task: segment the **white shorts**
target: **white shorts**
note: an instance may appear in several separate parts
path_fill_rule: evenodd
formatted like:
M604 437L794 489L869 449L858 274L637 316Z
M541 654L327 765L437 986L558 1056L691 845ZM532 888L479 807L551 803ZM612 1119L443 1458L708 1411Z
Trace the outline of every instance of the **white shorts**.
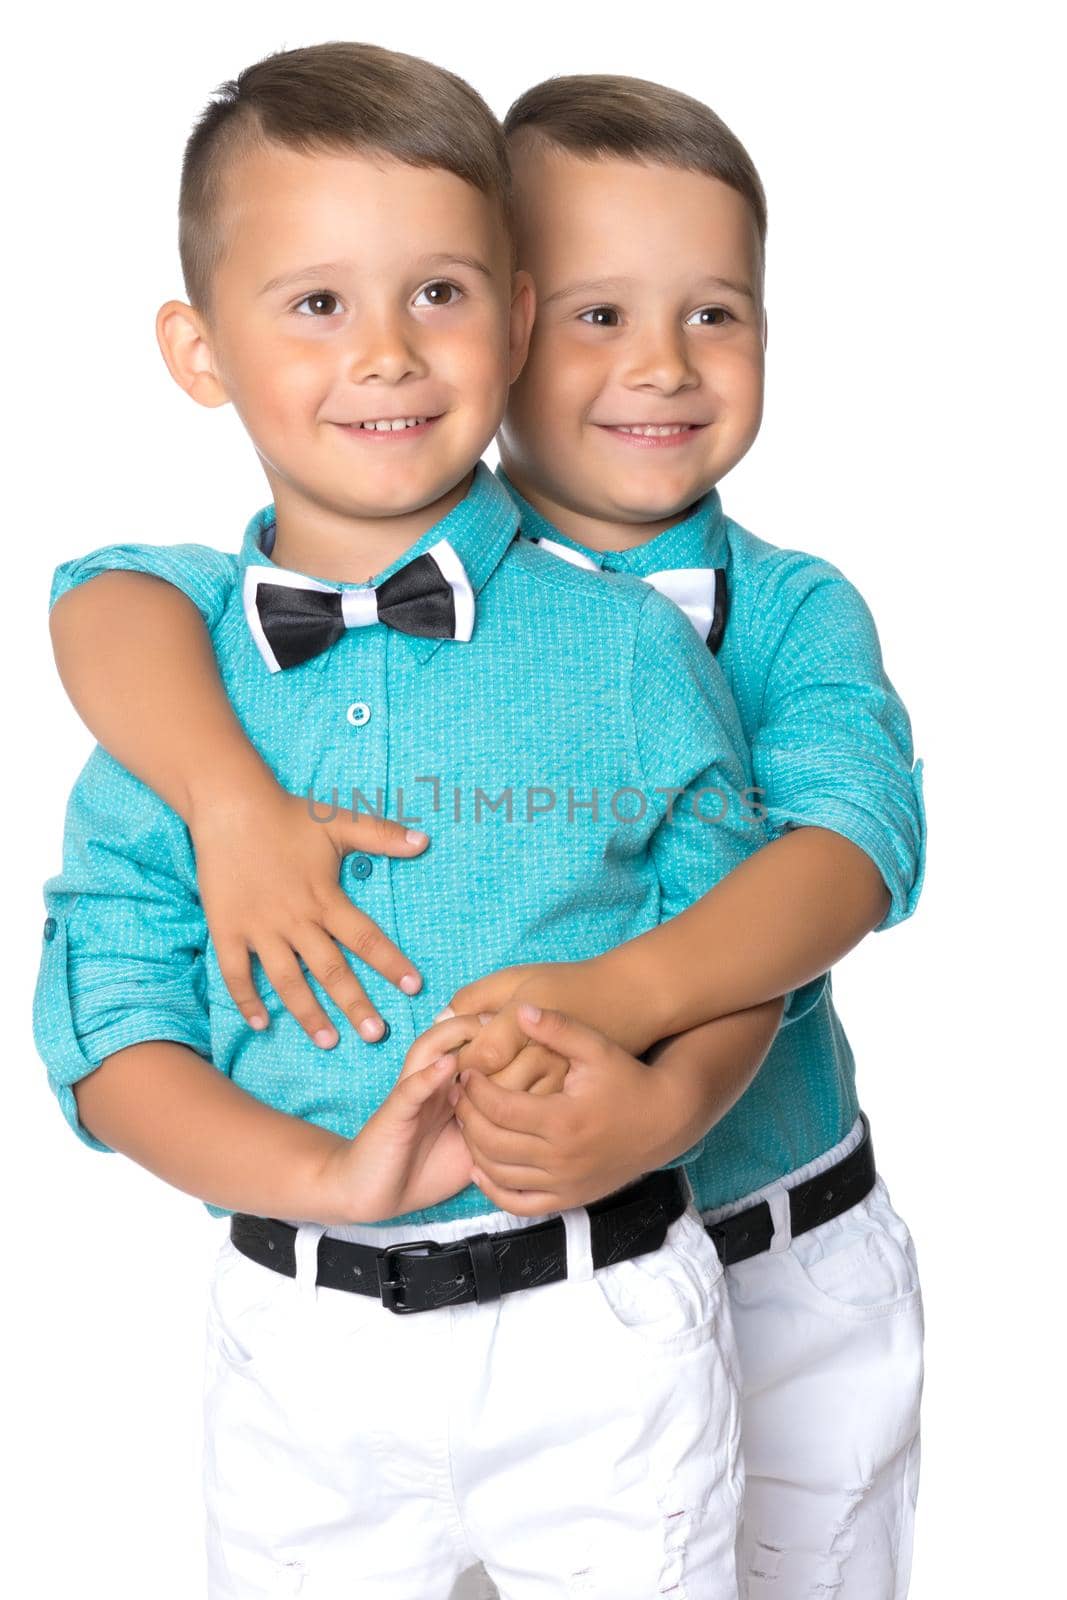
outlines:
M864 1128L859 1120L843 1142L785 1179L735 1203L704 1215L710 1223L768 1197L779 1225L772 1250L728 1268L726 1276L743 1378L742 1428L745 1488L741 1592L751 1600L904 1600L909 1584L913 1522L919 1470L919 1408L922 1385L923 1316L914 1245L880 1178L869 1195L849 1211L790 1241L787 1210L775 1197L836 1163L859 1144ZM452 1600L493 1600L495 1591L478 1569L462 1577Z
M748 1600L793 1600L824 1593L836 1600L904 1600L908 1590L919 1467L919 1414L923 1375L923 1314L914 1244L880 1177L867 1197L848 1211L789 1242L786 1209L771 1202L781 1226L770 1251L730 1267L726 1274L743 1375L743 1448L746 1479L743 1570ZM859 1121L842 1143L770 1189L781 1192L828 1168L857 1146L864 1132ZM706 1214L706 1221L720 1221L721 1211Z
M587 1211L566 1212L569 1278L498 1299L398 1317L370 1297L314 1286L314 1262L321 1227L307 1224L298 1231L295 1281L246 1259L224 1238L210 1285L205 1383L205 1490L210 1600L297 1596L304 1600L447 1600L457 1576L479 1558L507 1600L583 1597L638 1600L669 1592L675 1600L736 1600L740 1497L738 1368L722 1268L692 1204L656 1251L592 1272ZM331 1233L380 1245L430 1236L440 1239L527 1226L529 1219L496 1212L432 1227L330 1228Z

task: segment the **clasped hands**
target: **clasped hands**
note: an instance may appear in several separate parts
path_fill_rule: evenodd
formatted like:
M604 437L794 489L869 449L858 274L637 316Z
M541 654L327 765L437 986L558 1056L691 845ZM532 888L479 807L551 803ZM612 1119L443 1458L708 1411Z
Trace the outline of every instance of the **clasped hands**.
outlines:
M333 1210L357 1220L382 1220L436 1204L475 1182L492 1203L515 1214L537 1216L593 1201L675 1157L688 1108L667 1078L576 1017L592 1018L640 1050L650 1041L629 1037L619 999L585 961L512 966L458 990L451 1011L413 1043L393 1090L352 1142L328 1162L322 1179ZM317 1045L329 1049L340 1043L337 1030L307 981L313 975L354 1028L368 1041L382 1037L382 1022L340 947L347 949L409 995L418 992L422 980L406 957L347 895L337 880L341 860L354 849L404 857L420 854L429 840L383 817L340 814L323 823L310 817L305 798L282 791L272 779L227 804L213 803L190 820L203 902L224 982L251 1027L266 1028L269 1020L249 965L254 952L279 998ZM268 884L257 867L265 855L275 864ZM536 1017L519 1009L527 1001L545 1009Z
M528 994L572 994L583 964L565 964L506 969L456 994L454 1005L474 1005L478 1010L447 1009L410 1047L397 1084L426 1069L443 1070L449 1082L443 1091L454 1113L424 1165L423 1179L441 1187L441 1200L473 1181L493 1204L517 1215L536 1216L588 1203L614 1191L662 1162L662 1146L671 1102L655 1070L601 1033L557 1009L546 1009L529 1001Z

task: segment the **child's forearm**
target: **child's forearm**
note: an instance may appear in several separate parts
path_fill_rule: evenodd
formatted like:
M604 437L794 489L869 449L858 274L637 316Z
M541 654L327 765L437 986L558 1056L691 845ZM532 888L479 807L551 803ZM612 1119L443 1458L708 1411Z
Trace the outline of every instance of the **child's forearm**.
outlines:
M771 1046L781 1020L782 1000L776 999L756 1007L709 1022L657 1045L648 1057L662 1083L665 1100L670 1106L671 1135L657 1154L660 1165L677 1158L706 1134L732 1107L751 1083Z
M332 1189L332 1168L350 1141L259 1102L184 1044L155 1040L119 1050L73 1087L80 1119L94 1136L179 1189L224 1209L327 1223L349 1221Z
M600 990L617 1026L595 1019L617 1038L622 1025L629 1049L645 1049L652 1042L782 996L826 972L885 918L890 898L880 872L868 856L844 837L825 829L808 827L790 832L750 856L701 899L669 921L585 964L584 979Z
M160 579L138 572L112 571L98 575L64 594L51 609L50 624L56 663L65 688L78 713L102 746L122 765L144 781L189 824L197 805L224 797L231 806L255 786L274 782L267 767L247 740L222 685L209 635L195 606L178 589Z

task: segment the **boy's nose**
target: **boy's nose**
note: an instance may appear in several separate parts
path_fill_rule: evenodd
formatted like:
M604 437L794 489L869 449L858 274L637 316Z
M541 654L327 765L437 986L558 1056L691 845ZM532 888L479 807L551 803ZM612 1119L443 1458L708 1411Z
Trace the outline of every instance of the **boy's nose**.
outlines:
M348 355L348 376L352 381L361 382L377 380L394 384L411 375L424 375L427 369L412 338L397 322L388 322L357 331Z
M673 330L648 335L635 342L629 354L624 379L628 387L651 389L668 395L695 387L700 381L698 373L691 362L684 336Z

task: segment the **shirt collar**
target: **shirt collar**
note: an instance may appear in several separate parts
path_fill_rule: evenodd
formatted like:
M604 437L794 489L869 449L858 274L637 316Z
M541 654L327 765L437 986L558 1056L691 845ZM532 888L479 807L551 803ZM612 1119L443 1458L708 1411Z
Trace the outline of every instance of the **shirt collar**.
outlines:
M528 539L551 539L591 558L597 567L607 571L628 573L643 578L654 572L692 567L719 567L727 565L727 522L718 492L715 488L694 504L684 519L647 542L629 549L603 551L590 548L569 538L533 507L512 484L502 469L498 468L498 478L517 506L521 517L521 533Z
M485 464L479 461L470 488L465 498L386 568L363 584L339 582L331 586L339 590L366 588L371 583L377 585L442 539L447 540L461 561L476 598L519 531L519 510ZM248 565L276 566L270 557L275 531L275 510L272 504L255 513L246 528L238 558L241 583ZM394 630L421 662L429 658L445 640L419 637ZM300 573L320 585L324 580ZM321 662L325 656L313 658Z

